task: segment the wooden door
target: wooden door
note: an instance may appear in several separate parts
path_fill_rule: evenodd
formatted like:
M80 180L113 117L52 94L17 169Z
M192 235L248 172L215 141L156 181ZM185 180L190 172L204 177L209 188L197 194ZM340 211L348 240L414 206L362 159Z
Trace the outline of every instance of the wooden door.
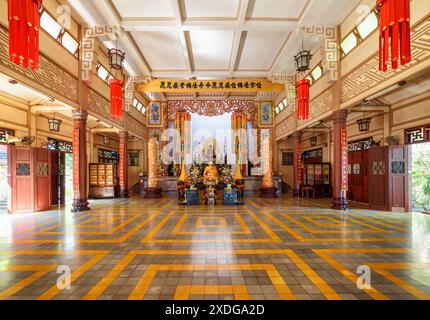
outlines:
M34 157L33 155L35 169L34 182L35 211L42 211L51 209L52 194L51 181L51 154L49 150L40 148L33 148Z
M64 205L65 203L65 153L57 151L51 151L51 162L50 160L51 166L51 205Z
M11 186L12 192L12 213L33 212L34 210L34 194L33 181L34 177L33 154L31 147L22 147L10 146L10 153Z
M388 147L373 147L368 151L368 155L369 183L368 181L369 204L370 208L374 210L389 211L388 174L389 169L388 164Z
M350 168L350 172L348 176L349 186L349 194L350 200L364 203L368 203L368 150L364 151L356 151L348 153L348 161Z
M389 191L390 206L390 210L395 211L407 212L411 210L409 202L409 172L408 174L409 163L408 146L399 145L397 146L389 146L389 162L390 166L389 177L389 183L388 187Z

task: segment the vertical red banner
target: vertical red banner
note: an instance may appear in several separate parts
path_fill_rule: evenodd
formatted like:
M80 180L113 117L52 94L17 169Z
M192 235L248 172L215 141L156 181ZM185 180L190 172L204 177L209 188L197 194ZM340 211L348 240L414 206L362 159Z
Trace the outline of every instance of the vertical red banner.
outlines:
M300 142L297 146L296 154L298 166L297 170L298 170L297 174L298 184L301 185L303 184L303 168L302 159L301 148L301 144Z
M346 192L348 189L348 154L347 135L347 131L346 129L342 129L341 134L341 140L342 158L341 162L342 178L341 190Z
M125 145L124 143L120 143L120 147L119 162L119 180L120 186L124 186L125 164L125 156L126 158L125 151Z
M80 163L79 159L80 155L79 151L80 149L80 133L78 128L74 128L73 133L73 189L76 193L77 192L79 191L80 179Z

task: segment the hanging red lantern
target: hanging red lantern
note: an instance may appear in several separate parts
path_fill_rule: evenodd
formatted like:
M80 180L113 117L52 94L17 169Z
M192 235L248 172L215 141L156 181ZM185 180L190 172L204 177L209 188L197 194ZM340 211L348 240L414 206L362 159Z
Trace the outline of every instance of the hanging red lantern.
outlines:
M410 0L377 0L377 5L379 9L379 70L384 72L388 70L389 50L389 45L391 45L391 65L393 69L397 68L399 64L403 65L409 63L411 60L410 24ZM399 57L399 51L400 53L400 60Z
M309 119L309 108L310 86L310 82L307 78L303 80L299 80L297 83L297 99L298 115L298 119L301 120L305 120Z
M110 115L112 119L116 119L120 120L122 119L123 105L123 81L121 80L116 79L112 79L109 81L110 85L110 102L111 104Z
M8 11L9 33L9 52L10 60L16 64L21 65L26 69L30 66L31 69L37 69L39 65L39 40L40 18L39 9L42 5L42 0L8 0Z

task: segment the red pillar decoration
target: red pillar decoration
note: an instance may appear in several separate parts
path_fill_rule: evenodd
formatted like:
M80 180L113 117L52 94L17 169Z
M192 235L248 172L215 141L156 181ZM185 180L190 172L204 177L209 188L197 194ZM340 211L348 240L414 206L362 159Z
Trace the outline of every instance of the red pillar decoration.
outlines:
M302 80L297 81L297 100L298 112L297 112L299 121L300 120L307 120L309 117L309 108L310 86L310 81L306 79Z
M78 212L90 210L87 199L87 149L86 126L86 121L88 116L87 112L78 110L73 112L73 153L73 181L74 197L72 207L72 212Z
M110 115L112 119L117 119L121 120L122 119L123 107L123 81L121 80L116 79L112 79L109 81L110 85L110 98L111 106Z
M119 134L120 145L119 148L119 177L120 193L120 197L123 198L128 198L129 196L128 185L128 167L127 150L128 132L126 131L121 131Z
M39 65L39 36L40 20L39 9L42 5L42 0L8 0L8 11L9 33L9 50L10 60L16 64L21 65L26 69L30 66L31 69L37 69Z
M399 64L399 59L401 65L408 64L411 60L410 24L410 0L377 0L377 5L380 11L379 20L379 70L384 72L388 70L389 51L389 47L391 44L391 64L393 69L397 68ZM399 57L399 50L400 52L400 60Z
M302 156L301 143L302 134L299 130L293 134L294 144L294 157L293 162L294 168L294 172L293 179L294 177L293 196L295 197L299 197L300 195L300 189L303 182Z
M348 157L347 134L346 123L348 111L346 110L341 110L333 112L334 133L334 164L333 197L332 208L339 210L348 210L347 192L348 190Z

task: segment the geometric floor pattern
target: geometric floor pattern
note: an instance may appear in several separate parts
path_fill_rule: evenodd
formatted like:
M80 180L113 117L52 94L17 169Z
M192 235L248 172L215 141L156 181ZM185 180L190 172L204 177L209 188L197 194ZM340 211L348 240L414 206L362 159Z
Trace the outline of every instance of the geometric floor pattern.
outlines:
M246 197L244 206L236 207L178 206L174 197L147 201L138 195L128 199L101 200L91 202L91 211L72 215L68 209L54 210L48 212L0 217L0 300L5 299L67 299L108 300L112 299L183 300L225 299L248 300L298 300L415 299L430 299L430 217L417 213L400 213L378 212L359 207L345 213L329 209L330 200L298 200L287 196L266 200L251 196ZM63 270L70 270L70 287L66 288L57 285ZM362 281L366 270L366 286L358 286Z

